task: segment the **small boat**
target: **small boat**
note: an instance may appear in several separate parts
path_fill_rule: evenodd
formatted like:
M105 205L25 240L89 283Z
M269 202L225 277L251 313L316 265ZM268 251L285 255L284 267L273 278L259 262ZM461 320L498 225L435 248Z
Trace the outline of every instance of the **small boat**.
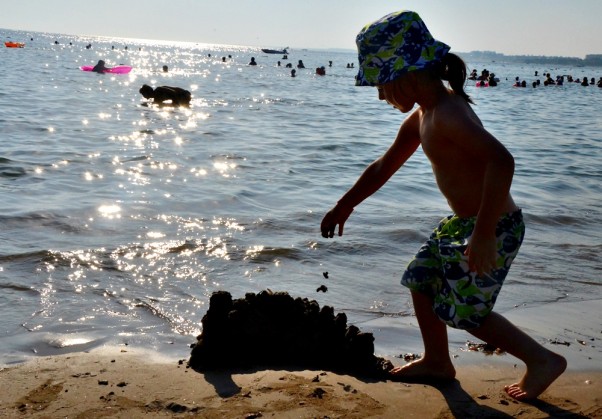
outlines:
M11 48L22 48L26 45L23 43L17 42L13 42L7 41L4 43L6 47Z
M261 49L262 52L269 54L288 54L288 50L287 52L288 47L287 47L280 50L270 49Z

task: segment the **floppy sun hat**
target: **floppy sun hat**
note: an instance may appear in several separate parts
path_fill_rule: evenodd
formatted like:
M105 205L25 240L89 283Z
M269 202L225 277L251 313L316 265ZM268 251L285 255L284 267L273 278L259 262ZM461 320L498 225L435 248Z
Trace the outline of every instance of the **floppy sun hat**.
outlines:
M450 49L448 45L434 39L418 14L411 11L399 11L387 15L363 28L356 38L360 68L356 80L356 86L370 86L381 85L394 80L408 72L430 68L441 60Z

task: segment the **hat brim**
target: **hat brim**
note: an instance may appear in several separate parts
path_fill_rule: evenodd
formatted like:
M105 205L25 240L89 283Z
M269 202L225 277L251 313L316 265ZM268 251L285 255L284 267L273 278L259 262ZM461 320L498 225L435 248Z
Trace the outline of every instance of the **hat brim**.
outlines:
M396 79L411 71L425 70L433 67L436 63L440 62L450 49L448 45L433 38L425 24L417 13L410 11L402 11L392 13L364 27L357 36L356 43L358 48L359 70L356 80L356 86L372 86L384 84Z

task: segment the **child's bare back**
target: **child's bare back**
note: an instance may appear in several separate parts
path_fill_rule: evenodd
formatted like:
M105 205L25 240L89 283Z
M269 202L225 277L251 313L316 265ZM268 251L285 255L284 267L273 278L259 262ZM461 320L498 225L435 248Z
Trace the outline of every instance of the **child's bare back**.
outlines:
M421 107L415 111L417 118L408 117L411 123L414 118L419 125L420 140L423 151L430 160L438 186L454 212L461 217L477 216L480 208L488 165L493 164L499 170L509 173L514 171L514 160L504 146L488 132L484 129L480 120L466 101L452 92L448 93L433 109ZM512 212L518 209L509 193L500 207L502 213Z

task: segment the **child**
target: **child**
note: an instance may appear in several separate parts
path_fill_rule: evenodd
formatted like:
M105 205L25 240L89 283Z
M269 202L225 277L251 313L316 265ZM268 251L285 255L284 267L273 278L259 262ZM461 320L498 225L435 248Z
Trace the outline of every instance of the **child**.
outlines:
M446 325L466 330L479 339L503 349L525 362L527 369L522 380L504 388L509 395L519 400L535 399L566 369L566 359L546 349L492 309L510 265L517 253L524 235L523 217L509 192L515 166L513 157L499 141L486 131L470 106L471 100L463 89L466 78L466 65L457 55L448 52L451 47L434 39L419 16L415 12L405 11L390 14L365 27L357 36L360 68L355 85L377 87L380 100L384 100L403 113L412 111L414 104L419 105L401 124L395 141L383 155L368 166L355 184L324 217L321 224L322 236L332 238L337 225L339 237L343 234L344 224L356 206L379 189L406 161L420 145L430 161L438 186L455 214L443 219L406 269L401 281L410 291L425 347L424 356L419 360L392 370L390 378L404 381L453 380L456 372L449 355ZM451 89L444 86L442 79L448 81Z

